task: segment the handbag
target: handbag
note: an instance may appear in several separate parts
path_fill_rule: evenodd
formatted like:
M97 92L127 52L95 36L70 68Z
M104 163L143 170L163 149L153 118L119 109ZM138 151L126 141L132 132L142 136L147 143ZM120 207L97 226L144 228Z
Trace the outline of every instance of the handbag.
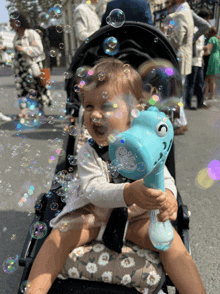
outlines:
M49 85L51 84L51 80L50 69L48 68L44 68L40 69L41 74L40 72L39 82L40 86L46 87L44 86Z

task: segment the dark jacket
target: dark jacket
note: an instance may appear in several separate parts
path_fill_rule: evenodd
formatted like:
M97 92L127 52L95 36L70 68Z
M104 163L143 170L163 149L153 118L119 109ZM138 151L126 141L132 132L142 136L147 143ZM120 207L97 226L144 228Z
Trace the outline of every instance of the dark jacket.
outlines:
M131 21L142 22L150 25L154 25L152 19L152 17L149 3L147 1L141 0L113 0L107 4L107 8L105 13L102 18L102 22L101 27L107 25L106 20L106 18L112 10L118 8L122 10L125 14L125 21Z

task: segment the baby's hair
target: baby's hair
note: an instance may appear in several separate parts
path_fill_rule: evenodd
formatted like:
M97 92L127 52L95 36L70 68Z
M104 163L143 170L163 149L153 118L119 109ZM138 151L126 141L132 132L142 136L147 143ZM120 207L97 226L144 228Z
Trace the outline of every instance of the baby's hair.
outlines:
M103 57L96 62L94 67L91 69L95 78L95 87L96 89L101 86L106 84L111 84L114 91L116 95L119 94L126 94L122 97L126 100L129 96L128 94L132 95L140 104L143 99L142 82L140 75L138 73L132 66L125 62L119 60L115 58L105 58ZM84 101L84 97L83 92L86 91L86 87L79 92L79 95L82 105ZM128 103L129 101L124 101ZM101 79L100 77L101 74Z

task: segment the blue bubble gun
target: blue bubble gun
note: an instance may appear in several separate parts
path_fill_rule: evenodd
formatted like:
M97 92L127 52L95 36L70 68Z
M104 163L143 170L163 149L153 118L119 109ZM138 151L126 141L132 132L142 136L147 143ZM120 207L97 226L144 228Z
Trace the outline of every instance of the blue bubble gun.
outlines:
M116 136L114 141L111 142L109 146L109 155L112 162L118 169L121 175L130 179L135 180L144 179L144 183L148 188L159 189L165 192L164 181L164 169L165 163L173 142L174 133L172 124L163 112L160 112L156 107L152 106L145 111L140 112L138 117L133 119L130 129ZM169 249L172 243L174 236L174 231L170 220L163 222L159 222L157 218L159 211L158 209L156 210L149 210L150 218L149 237L154 247L161 251L165 251Z

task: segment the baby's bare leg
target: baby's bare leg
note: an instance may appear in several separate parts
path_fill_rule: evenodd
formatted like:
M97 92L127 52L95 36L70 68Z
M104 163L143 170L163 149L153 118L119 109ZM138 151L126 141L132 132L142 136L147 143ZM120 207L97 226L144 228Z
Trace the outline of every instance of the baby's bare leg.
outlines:
M149 219L144 219L136 222L128 226L126 238L136 244L144 248L150 249L159 252L160 258L162 262L164 268L166 272L176 287L180 294L207 294L198 271L194 262L192 258L186 249L178 233L174 230L174 238L171 247L166 251L158 251L152 244L149 238L148 230L150 221Z
M27 294L42 294L47 293L55 280L62 269L69 254L73 249L85 244L95 239L97 236L100 228L94 226L94 228L78 230L71 230L71 229L66 232L62 232L57 228L52 231L43 244L33 264L28 280L30 284L30 289Z

